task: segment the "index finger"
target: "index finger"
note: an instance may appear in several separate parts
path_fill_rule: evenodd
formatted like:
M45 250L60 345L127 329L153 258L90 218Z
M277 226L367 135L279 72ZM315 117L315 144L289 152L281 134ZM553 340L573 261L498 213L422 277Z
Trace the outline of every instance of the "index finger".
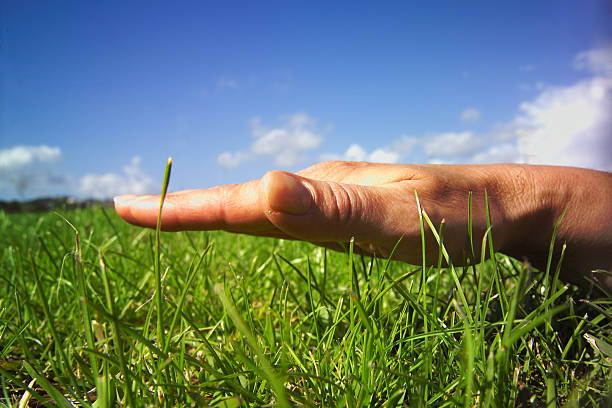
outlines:
M162 213L161 228L165 231L198 230L218 230L282 238L287 238L287 235L274 226L266 217L264 212L266 203L260 180L255 180L247 183L221 186L208 189L186 190L168 194L165 200ZM115 208L120 217L134 225L151 228L156 227L160 201L160 195L123 195L115 198Z

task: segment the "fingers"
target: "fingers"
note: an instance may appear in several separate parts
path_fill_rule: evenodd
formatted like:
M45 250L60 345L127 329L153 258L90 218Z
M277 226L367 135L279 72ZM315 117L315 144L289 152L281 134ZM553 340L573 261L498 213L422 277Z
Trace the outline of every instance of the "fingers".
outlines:
M304 240L328 246L338 242L347 242L354 237L357 246L366 251L384 255L389 253L400 237L418 235L418 220L413 219L416 211L413 195L403 191L393 184L373 185L351 184L313 179L279 171L273 171L266 174L262 179L243 184L216 187L211 189L185 191L169 194L164 204L162 218L162 229L167 231L190 230L221 230L256 235ZM116 198L115 206L118 213L125 220L136 225L155 228L159 206L159 196L152 195L142 196L125 195ZM384 174L394 173L387 177L398 178L398 173L387 168L379 173L377 167L366 173L373 180L385 180ZM350 173L360 166L350 164L335 166L346 173L342 177L354 178L357 182L364 177Z
M193 230L222 230L282 238L287 236L280 231L266 218L264 208L266 201L262 194L261 182L257 180L248 183L224 186L201 190L189 190L168 194L164 203L162 218L162 229L166 231ZM142 196L126 195L115 198L115 207L117 212L123 219L132 224L152 228L156 228L160 197L156 195L146 195Z

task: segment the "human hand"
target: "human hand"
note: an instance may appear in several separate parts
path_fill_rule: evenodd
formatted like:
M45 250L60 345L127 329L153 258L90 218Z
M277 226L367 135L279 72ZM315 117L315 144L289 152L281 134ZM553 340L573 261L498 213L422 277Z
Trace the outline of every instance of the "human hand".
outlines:
M459 263L468 253L468 191L473 192L473 221L474 243L478 252L481 239L487 227L484 194L485 188L488 193L496 244L500 249L513 234L513 220L519 216L513 204L528 194L529 186L516 182L522 171L520 167L508 165L498 166L395 165L349 162L323 162L294 174L277 171L268 172L262 179L243 184L224 186L203 190L191 190L168 194L163 208L162 229L170 231L185 230L223 230L247 234L308 241L333 248L340 242L348 242L353 236L357 246L363 251L385 257L389 256L396 243L402 239L393 257L412 263L421 263L421 236L415 190L417 191L420 203L437 227L444 218L446 247L452 259ZM159 196L121 196L116 199L116 209L121 217L133 224L152 228L156 227ZM426 246L428 262L437 261L438 247L432 234L428 232ZM515 176L510 184L498 175L503 171Z
M563 276L574 281L592 269L610 267L611 229L609 198L612 192L610 174L588 170L558 167L505 164L495 165L425 165L377 164L358 162L322 162L294 174L278 171L268 172L263 178L242 184L222 186L201 190L189 190L168 194L163 209L161 227L167 231L192 230L221 230L252 235L301 240L336 249L354 237L355 244L364 252L387 258L399 240L393 258L416 264L422 263L419 215L415 195L416 190L421 205L437 228L444 219L444 244L454 264L464 263L471 251L468 240L468 193L472 192L472 221L474 252L479 259L482 239L487 229L485 202L485 189L487 193L495 249L516 257L525 257L539 269L545 266L554 224L568 204L569 208L559 232L558 241L568 243ZM116 198L115 207L120 217L133 224L155 229L160 196L148 195L142 196L126 195ZM426 262L431 265L437 261L439 247L426 224Z

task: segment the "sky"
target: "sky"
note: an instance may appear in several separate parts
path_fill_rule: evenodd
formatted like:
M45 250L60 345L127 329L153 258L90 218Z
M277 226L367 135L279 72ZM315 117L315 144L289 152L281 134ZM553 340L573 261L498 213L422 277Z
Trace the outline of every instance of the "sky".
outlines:
M293 172L323 160L348 160L399 163L487 163L508 162L566 165L612 171L612 4L608 1L433 1L429 2L293 1L236 2L230 1L109 1L101 2L0 0L0 200L27 199L45 196L69 196L101 199L124 193L159 193L166 159L173 156L172 191L248 181L276 168Z

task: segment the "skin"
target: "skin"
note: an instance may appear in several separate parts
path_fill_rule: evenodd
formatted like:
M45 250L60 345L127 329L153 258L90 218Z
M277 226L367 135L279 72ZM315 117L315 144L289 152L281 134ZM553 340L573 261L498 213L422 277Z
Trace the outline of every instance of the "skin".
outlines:
M168 231L193 230L223 230L237 233L307 241L334 249L354 237L356 245L364 252L386 258L401 237L393 257L413 264L421 264L421 239L415 189L421 205L437 229L444 220L444 240L446 248L455 266L467 262L471 252L468 236L468 192L472 191L474 252L479 260L481 241L486 232L485 189L488 195L493 241L497 251L525 260L542 270L545 266L555 223L567 208L557 234L557 257L563 242L567 245L561 273L562 278L573 283L586 284L585 277L598 280L605 287L612 288L612 280L603 273L591 274L596 269L612 271L612 173L565 167L508 164L490 165L410 165L336 161L320 163L293 174L279 171L268 172L260 179L248 183L172 193L167 196L162 213L162 229ZM156 228L159 195L125 195L114 198L116 212L131 225ZM436 264L439 248L430 230L426 227L426 262Z

